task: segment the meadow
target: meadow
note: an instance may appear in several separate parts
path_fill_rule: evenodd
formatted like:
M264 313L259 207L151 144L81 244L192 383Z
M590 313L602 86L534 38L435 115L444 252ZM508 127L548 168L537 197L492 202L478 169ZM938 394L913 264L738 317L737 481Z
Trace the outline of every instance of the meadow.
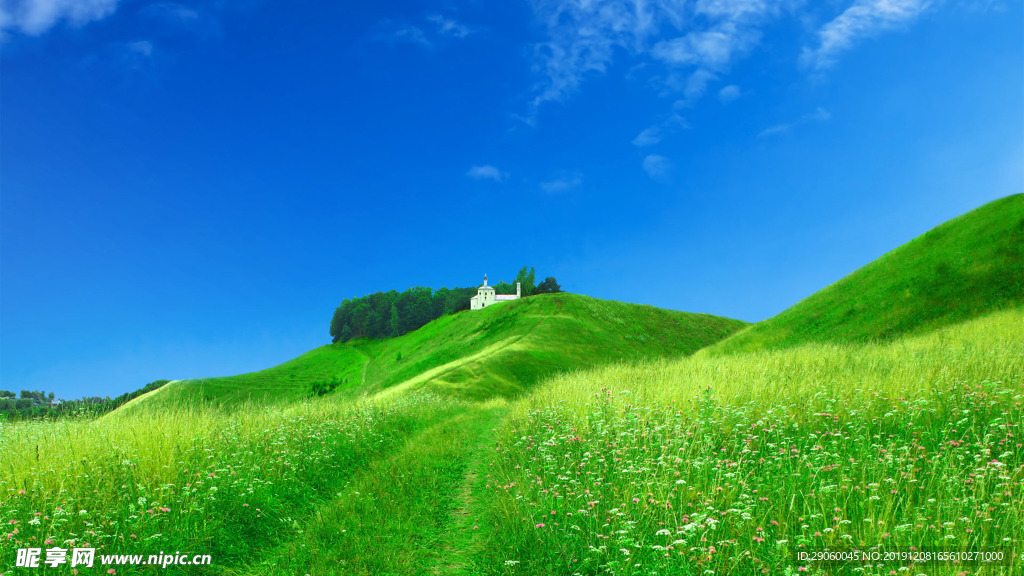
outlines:
M790 349L723 356L699 353L687 359L622 365L559 377L514 406L502 432L488 484L490 535L480 566L505 566L488 574L751 574L832 573L836 570L795 561L796 550L818 547L925 547L1014 549L1024 539L1024 453L1021 449L1024 389L1024 312L1016 308L921 336L885 344L807 345ZM1022 564L1011 567L910 567L905 564L862 566L845 574L1015 574Z
M1024 536L1022 517L1024 362L1024 310L1013 308L917 337L876 344L813 344L790 349L725 355L701 352L686 358L624 363L556 376L518 401L466 402L422 392L354 402L319 397L277 408L255 403L220 408L196 401L173 410L117 412L99 419L19 423L2 427L0 556L7 564L21 547L97 547L101 552L155 554L169 550L211 554L213 567L115 567L118 574L624 574L1012 574L1021 567L929 567L888 564L839 569L795 561L795 551L828 546L1015 550ZM73 573L66 567L34 569L42 573Z
M319 347L289 361L262 371L232 376L178 380L123 407L124 412L170 409L195 401L226 408L245 403L286 405L308 398L313 384L331 381L339 383L333 397L342 401L384 392L423 390L468 400L483 400L521 395L548 376L567 370L596 366L619 360L679 356L693 353L748 326L745 322L723 317L666 310L648 306L596 299L576 294L559 293L536 296L471 313L467 312L441 317L414 331L396 338L351 340Z
M0 423L0 574L206 574L223 576L442 575L684 576L745 574L965 575L1024 575L1024 194L990 203L937 228L759 324L566 294L548 294L443 317L398 338L333 343L258 373L171 382L100 417ZM96 547L98 554L210 554L210 567L13 568L18 549ZM1010 557L1005 564L967 565L883 561L832 566L800 559L798 552L820 549L996 551Z
M115 567L122 573L276 573L286 558L312 566L325 561L324 574L338 569L338 559L360 573L402 573L425 562L442 565L438 557L365 554L367 544L357 536L379 540L381 532L412 541L446 536L457 497L442 498L441 485L457 491L469 466L478 464L481 445L501 419L503 396L523 393L546 376L576 367L625 359L689 354L744 327L744 322L707 315L682 313L567 294L540 296L475 313L443 317L410 334L386 340L357 340L318 348L278 366L252 374L171 382L103 417L0 424L0 526L0 575L15 559L18 548L97 547L97 554L155 554L167 551L210 554L216 565L208 568ZM359 494L378 493L373 502L392 502L386 515L374 504L353 513ZM329 395L311 395L311 385L328 380L342 384ZM336 550L331 560L310 550ZM307 545L307 532L325 537ZM362 529L374 525L373 537Z
M451 417L463 408L458 401L420 394L381 403L340 404L313 400L278 411L250 404L227 412L199 404L130 415L112 414L99 419L17 423L0 427L0 490L4 496L0 504L0 572L7 574L19 547L97 548L97 553L156 554L162 551L209 554L220 569L252 562L276 545L299 535L307 518L336 495L336 491L368 462L399 449L412 434ZM117 568L122 573L195 574L185 568ZM67 565L56 569L40 567L39 572L72 573Z

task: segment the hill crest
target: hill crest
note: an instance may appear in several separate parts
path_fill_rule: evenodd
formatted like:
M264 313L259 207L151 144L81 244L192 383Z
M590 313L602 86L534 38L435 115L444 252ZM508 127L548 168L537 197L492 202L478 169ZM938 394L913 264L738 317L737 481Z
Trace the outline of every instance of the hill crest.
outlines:
M412 332L394 338L375 340L364 339L322 346L282 364L262 371L228 377L179 380L165 386L160 392L133 402L132 410L145 405L165 405L196 399L228 406L250 401L275 403L297 401L309 396L311 384L330 379L341 383L336 394L343 396L366 396L420 388L469 399L518 396L546 376L565 371L636 359L687 355L720 340L746 325L743 321L709 315L672 311L650 306L603 300L565 292L534 296L476 310L443 316Z
M810 342L853 342L882 341L962 322L997 310L1024 305L1024 193L993 201L936 227L806 298L776 316L753 325L711 347L708 351L729 353L770 348L786 348Z

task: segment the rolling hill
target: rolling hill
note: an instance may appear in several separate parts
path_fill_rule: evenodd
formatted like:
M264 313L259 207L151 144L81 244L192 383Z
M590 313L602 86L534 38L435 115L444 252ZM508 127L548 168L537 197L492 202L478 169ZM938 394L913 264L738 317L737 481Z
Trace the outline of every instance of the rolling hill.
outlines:
M476 311L442 317L413 332L393 339L351 341L323 346L277 366L262 371L234 376L176 381L126 406L129 412L141 406L163 406L198 400L221 405L233 405L245 402L292 402L307 397L313 383L334 380L341 383L335 394L352 396L392 393L397 390L426 389L467 399L517 396L542 378L559 372L627 360L687 355L722 339L745 326L743 321L708 315L671 311L648 306L601 300L575 294L561 293L531 297Z
M812 342L853 342L888 341L903 335L916 334L954 324L998 310L1024 305L1024 193L991 202L968 213L944 223L803 300L776 316L756 324L711 347L709 351L727 353L765 349L786 348Z
M1021 297L1024 204L1020 196L993 203L937 228L762 324L743 330L744 322L567 294L544 295L444 317L398 338L329 344L262 372L172 382L99 419L32 420L1 427L0 524L12 527L0 544L0 557L80 533L119 553L122 540L144 554L161 550L197 550L215 559L208 573L229 576L276 574L447 574L469 576L576 574L796 574L808 568L794 554L809 547L885 542L888 547L1010 550L1024 539L1016 479L1024 475L1024 457L1015 431L1024 426L1024 308ZM338 382L334 394L306 401L314 383ZM1020 562L992 567L994 575L1020 574ZM191 566L171 566L163 574L192 575ZM877 573L896 573L903 566L876 564ZM118 574L151 574L124 566Z

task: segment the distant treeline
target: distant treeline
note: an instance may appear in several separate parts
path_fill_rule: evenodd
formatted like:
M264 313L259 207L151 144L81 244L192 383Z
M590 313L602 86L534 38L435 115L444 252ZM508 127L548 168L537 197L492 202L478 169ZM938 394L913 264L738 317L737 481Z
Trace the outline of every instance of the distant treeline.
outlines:
M379 292L363 297L344 300L335 312L330 325L330 333L334 342L343 342L356 338L374 338L395 337L417 329L441 316L469 309L471 298L477 294L477 286L462 288L442 288L435 291L430 288L416 287L400 292L395 291ZM516 282L521 282L521 293L523 297L544 293L560 292L561 288L554 277L548 277L539 284L535 284L535 272L533 267L523 267L512 283L500 281L493 284L498 294L516 294Z
M56 399L53 392L22 390L18 396L12 391L0 390L0 416L9 420L18 420L38 418L49 418L81 414L98 415L109 412L143 394L157 389L168 383L170 380L156 380L135 391L123 394L115 398L105 397L85 397L75 400Z

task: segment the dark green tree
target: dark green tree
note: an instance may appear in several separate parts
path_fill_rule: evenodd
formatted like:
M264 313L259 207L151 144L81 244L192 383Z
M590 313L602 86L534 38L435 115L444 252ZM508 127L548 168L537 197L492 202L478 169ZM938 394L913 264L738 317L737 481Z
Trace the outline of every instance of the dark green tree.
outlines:
M492 285L495 288L496 294L515 294L515 285L511 283L500 280Z
M330 333L333 342L343 342L356 338L374 338L395 337L417 329L442 315L460 312L469 308L470 300L477 292L477 286L458 288L442 288L436 291L425 287L414 287L400 293L394 290L374 293L363 297L343 300L335 311L330 323ZM540 287L535 285L535 270L531 267L523 267L515 279L521 283L523 297L540 292ZM498 294L516 294L515 284L496 282L495 287ZM560 291L553 278L548 278L551 282L545 286L545 291Z
M519 282L521 286L521 293L523 297L531 296L536 293L535 278L535 271L533 267L528 267L524 266L517 275L516 282Z
M562 291L561 286L559 285L554 277L546 277L537 287L535 292L536 294L555 293Z
M403 333L402 329L401 316L398 310L397 302L391 304L389 321L390 325L390 336L394 337L402 334Z

